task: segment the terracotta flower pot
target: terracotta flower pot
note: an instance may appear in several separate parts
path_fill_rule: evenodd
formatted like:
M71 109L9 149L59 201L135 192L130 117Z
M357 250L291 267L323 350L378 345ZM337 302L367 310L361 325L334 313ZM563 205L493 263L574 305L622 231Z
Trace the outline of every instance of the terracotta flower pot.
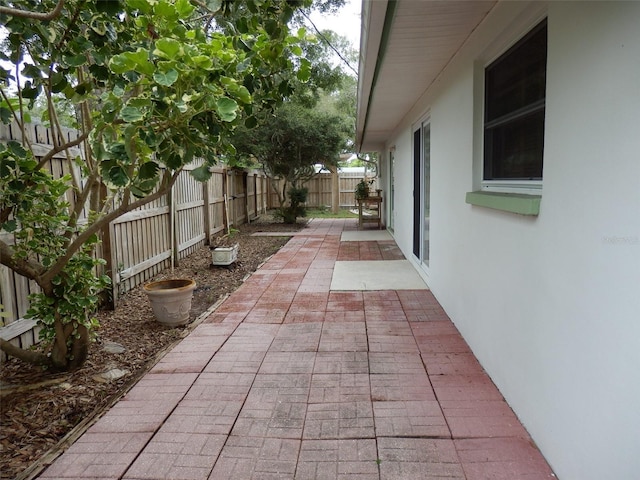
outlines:
M168 279L147 283L142 287L148 296L155 316L158 322L170 326L177 326L186 324L189 318L193 293L196 286L196 281L188 279Z

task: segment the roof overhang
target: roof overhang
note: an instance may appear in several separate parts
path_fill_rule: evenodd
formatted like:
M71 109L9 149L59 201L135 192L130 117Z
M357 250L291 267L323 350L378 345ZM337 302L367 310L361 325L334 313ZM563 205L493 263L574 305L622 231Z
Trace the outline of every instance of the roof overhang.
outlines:
M446 0L442 1L420 0L363 0L362 15L356 131L356 146L358 151L381 151L389 138L416 102L428 89L493 7L497 1L468 1Z

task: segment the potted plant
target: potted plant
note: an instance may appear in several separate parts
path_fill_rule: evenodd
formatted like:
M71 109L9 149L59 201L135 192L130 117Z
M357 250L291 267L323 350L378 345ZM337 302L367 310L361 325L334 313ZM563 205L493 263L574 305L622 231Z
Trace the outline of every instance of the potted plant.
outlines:
M239 245L234 238L239 231L239 230L230 228L227 234L216 237L211 241L212 259L212 264L218 266L228 266L237 261Z
M362 179L356 186L355 191L355 199L360 200L365 199L369 197L369 188L373 181L374 180L366 181L366 179Z
M147 283L143 287L149 298L155 317L161 323L168 326L178 326L186 324L189 320L193 292L196 287L196 281L188 279L168 279Z

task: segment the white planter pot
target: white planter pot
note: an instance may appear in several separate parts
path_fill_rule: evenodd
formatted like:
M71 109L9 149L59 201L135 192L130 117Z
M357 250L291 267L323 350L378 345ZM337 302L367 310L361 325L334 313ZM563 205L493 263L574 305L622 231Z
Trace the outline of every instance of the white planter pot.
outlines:
M149 298L156 319L162 324L170 326L177 326L187 324L189 317L193 293L196 286L196 282L189 279L171 279L169 280L162 280L145 284L143 287Z
M237 260L239 245L240 244L236 244L230 247L217 247L212 249L212 261L213 265L227 266L233 263Z

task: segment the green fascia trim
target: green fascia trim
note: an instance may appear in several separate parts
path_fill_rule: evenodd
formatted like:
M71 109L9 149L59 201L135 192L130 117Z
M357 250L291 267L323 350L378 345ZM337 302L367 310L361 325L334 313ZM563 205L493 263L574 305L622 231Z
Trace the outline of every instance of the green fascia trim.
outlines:
M469 204L514 213L524 215L535 216L539 215L541 199L541 195L531 195L511 193L503 193L483 191L466 192L466 203Z

